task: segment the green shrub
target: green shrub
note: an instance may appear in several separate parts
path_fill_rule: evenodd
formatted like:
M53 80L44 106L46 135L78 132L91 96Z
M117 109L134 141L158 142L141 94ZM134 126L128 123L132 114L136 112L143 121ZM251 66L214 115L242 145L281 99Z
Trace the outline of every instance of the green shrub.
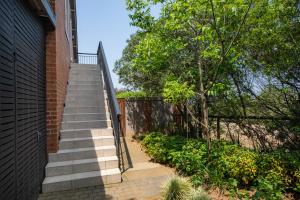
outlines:
M168 136L170 137L160 134L162 133L154 133L146 135L143 141L143 145L144 145L148 154L156 161L162 163L171 163L170 161L172 160L171 153L177 151L181 150L181 149L183 145L186 141L185 139L179 136Z
M253 197L253 199L257 199L258 200L262 199L269 200L278 200L282 199L282 191L281 191L276 183L270 181L270 180L263 178L259 178L258 181L258 183L256 187L257 190Z
M207 145L201 141L193 140L188 140L182 147L181 151L172 152L171 154L172 158L172 165L176 167L176 169L177 169L187 175L192 175L196 173L203 172L204 172L206 163L207 153Z
M261 154L259 159L258 160L259 172L259 176L257 180L257 188L258 192L257 193L263 196L269 196L270 199L280 199L282 195L282 193L284 189L284 180L286 171L285 170L282 162L281 162L279 154L275 154L263 153L265 154Z
M300 168L299 166L298 170L295 171L293 175L294 175L295 179L295 186L293 187L294 191L295 191L300 193Z
M257 161L258 156L256 152L243 148L235 144L223 141L216 143L215 141L214 143L210 157L208 165L209 169L209 173L211 181L212 182L219 186L226 184L230 178L235 180L241 185L247 186L251 184L254 180L256 176L257 170L256 159Z
M117 98L138 98L147 97L147 94L145 92L141 91L121 91L123 92L119 92L116 94Z
M299 151L287 152L283 150L277 150L270 152L259 152L244 148L236 144L224 141L213 141L210 155L207 154L207 146L205 141L193 139L186 139L180 136L167 136L160 133L152 133L145 136L143 140L143 144L148 154L157 162L164 163L174 166L179 172L190 177L190 179L194 186L199 186L204 183L223 187L227 188L234 197L240 188L251 189L253 186L256 190L254 198L259 199L281 199L282 195L285 190L300 192L300 160Z
M162 199L165 200L188 200L190 196L192 190L192 186L190 182L189 183L186 179L179 177L175 177L171 179L163 186L162 193Z

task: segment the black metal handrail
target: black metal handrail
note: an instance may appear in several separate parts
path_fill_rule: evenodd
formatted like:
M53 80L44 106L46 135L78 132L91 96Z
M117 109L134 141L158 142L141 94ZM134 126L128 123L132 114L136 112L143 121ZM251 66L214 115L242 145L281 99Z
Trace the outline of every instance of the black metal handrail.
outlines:
M98 62L97 54L89 53L78 53L78 63L81 64L91 64L95 65L99 63Z
M99 42L98 50L97 53L98 63L102 72L104 80L106 92L107 92L108 101L110 112L112 123L113 129L116 148L116 151L119 163L119 169L120 167L120 135L121 131L120 126L120 118L121 114L118 102L116 96L115 91L108 66L102 43L103 42Z

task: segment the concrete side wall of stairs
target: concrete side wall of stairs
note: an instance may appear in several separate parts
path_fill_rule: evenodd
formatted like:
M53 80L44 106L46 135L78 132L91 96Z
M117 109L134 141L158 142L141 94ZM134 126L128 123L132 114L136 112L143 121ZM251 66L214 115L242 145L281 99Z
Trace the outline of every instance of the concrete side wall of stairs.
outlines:
M116 155L116 148L114 144L114 138L104 93L102 76L99 66L93 65L72 64L71 66L69 82L62 124L61 137L59 145L59 151L49 155L49 162L46 167L46 177L43 183L43 193L99 185L108 184L121 182L121 174L118 165L118 159Z

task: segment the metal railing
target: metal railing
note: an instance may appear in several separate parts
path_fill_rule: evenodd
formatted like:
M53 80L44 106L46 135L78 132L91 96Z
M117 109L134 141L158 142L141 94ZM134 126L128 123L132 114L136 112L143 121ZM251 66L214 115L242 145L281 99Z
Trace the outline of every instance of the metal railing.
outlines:
M87 53L78 53L78 63L81 64L94 64L94 65L98 64L98 61L97 54Z
M103 47L102 42L99 42L99 44L97 54L98 63L102 72L104 80L108 101L110 112L112 123L116 148L116 151L119 163L119 168L121 168L120 163L121 146L120 141L120 135L121 131L120 122L120 118L121 114L118 102L116 96L115 91L111 77L106 58Z

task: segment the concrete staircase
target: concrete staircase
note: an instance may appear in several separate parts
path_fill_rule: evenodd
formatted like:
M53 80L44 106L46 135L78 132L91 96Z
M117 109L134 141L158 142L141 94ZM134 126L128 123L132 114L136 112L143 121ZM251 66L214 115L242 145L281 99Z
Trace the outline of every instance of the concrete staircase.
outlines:
M116 148L114 144L114 139L104 94L102 76L99 66L95 65L72 64L71 66L69 82L62 124L61 125L61 139L59 145L59 151L49 155L49 162L46 167L46 177L43 183L42 189L44 193L49 192L74 189L84 187L121 182L121 174L118 165L118 159L116 155Z

